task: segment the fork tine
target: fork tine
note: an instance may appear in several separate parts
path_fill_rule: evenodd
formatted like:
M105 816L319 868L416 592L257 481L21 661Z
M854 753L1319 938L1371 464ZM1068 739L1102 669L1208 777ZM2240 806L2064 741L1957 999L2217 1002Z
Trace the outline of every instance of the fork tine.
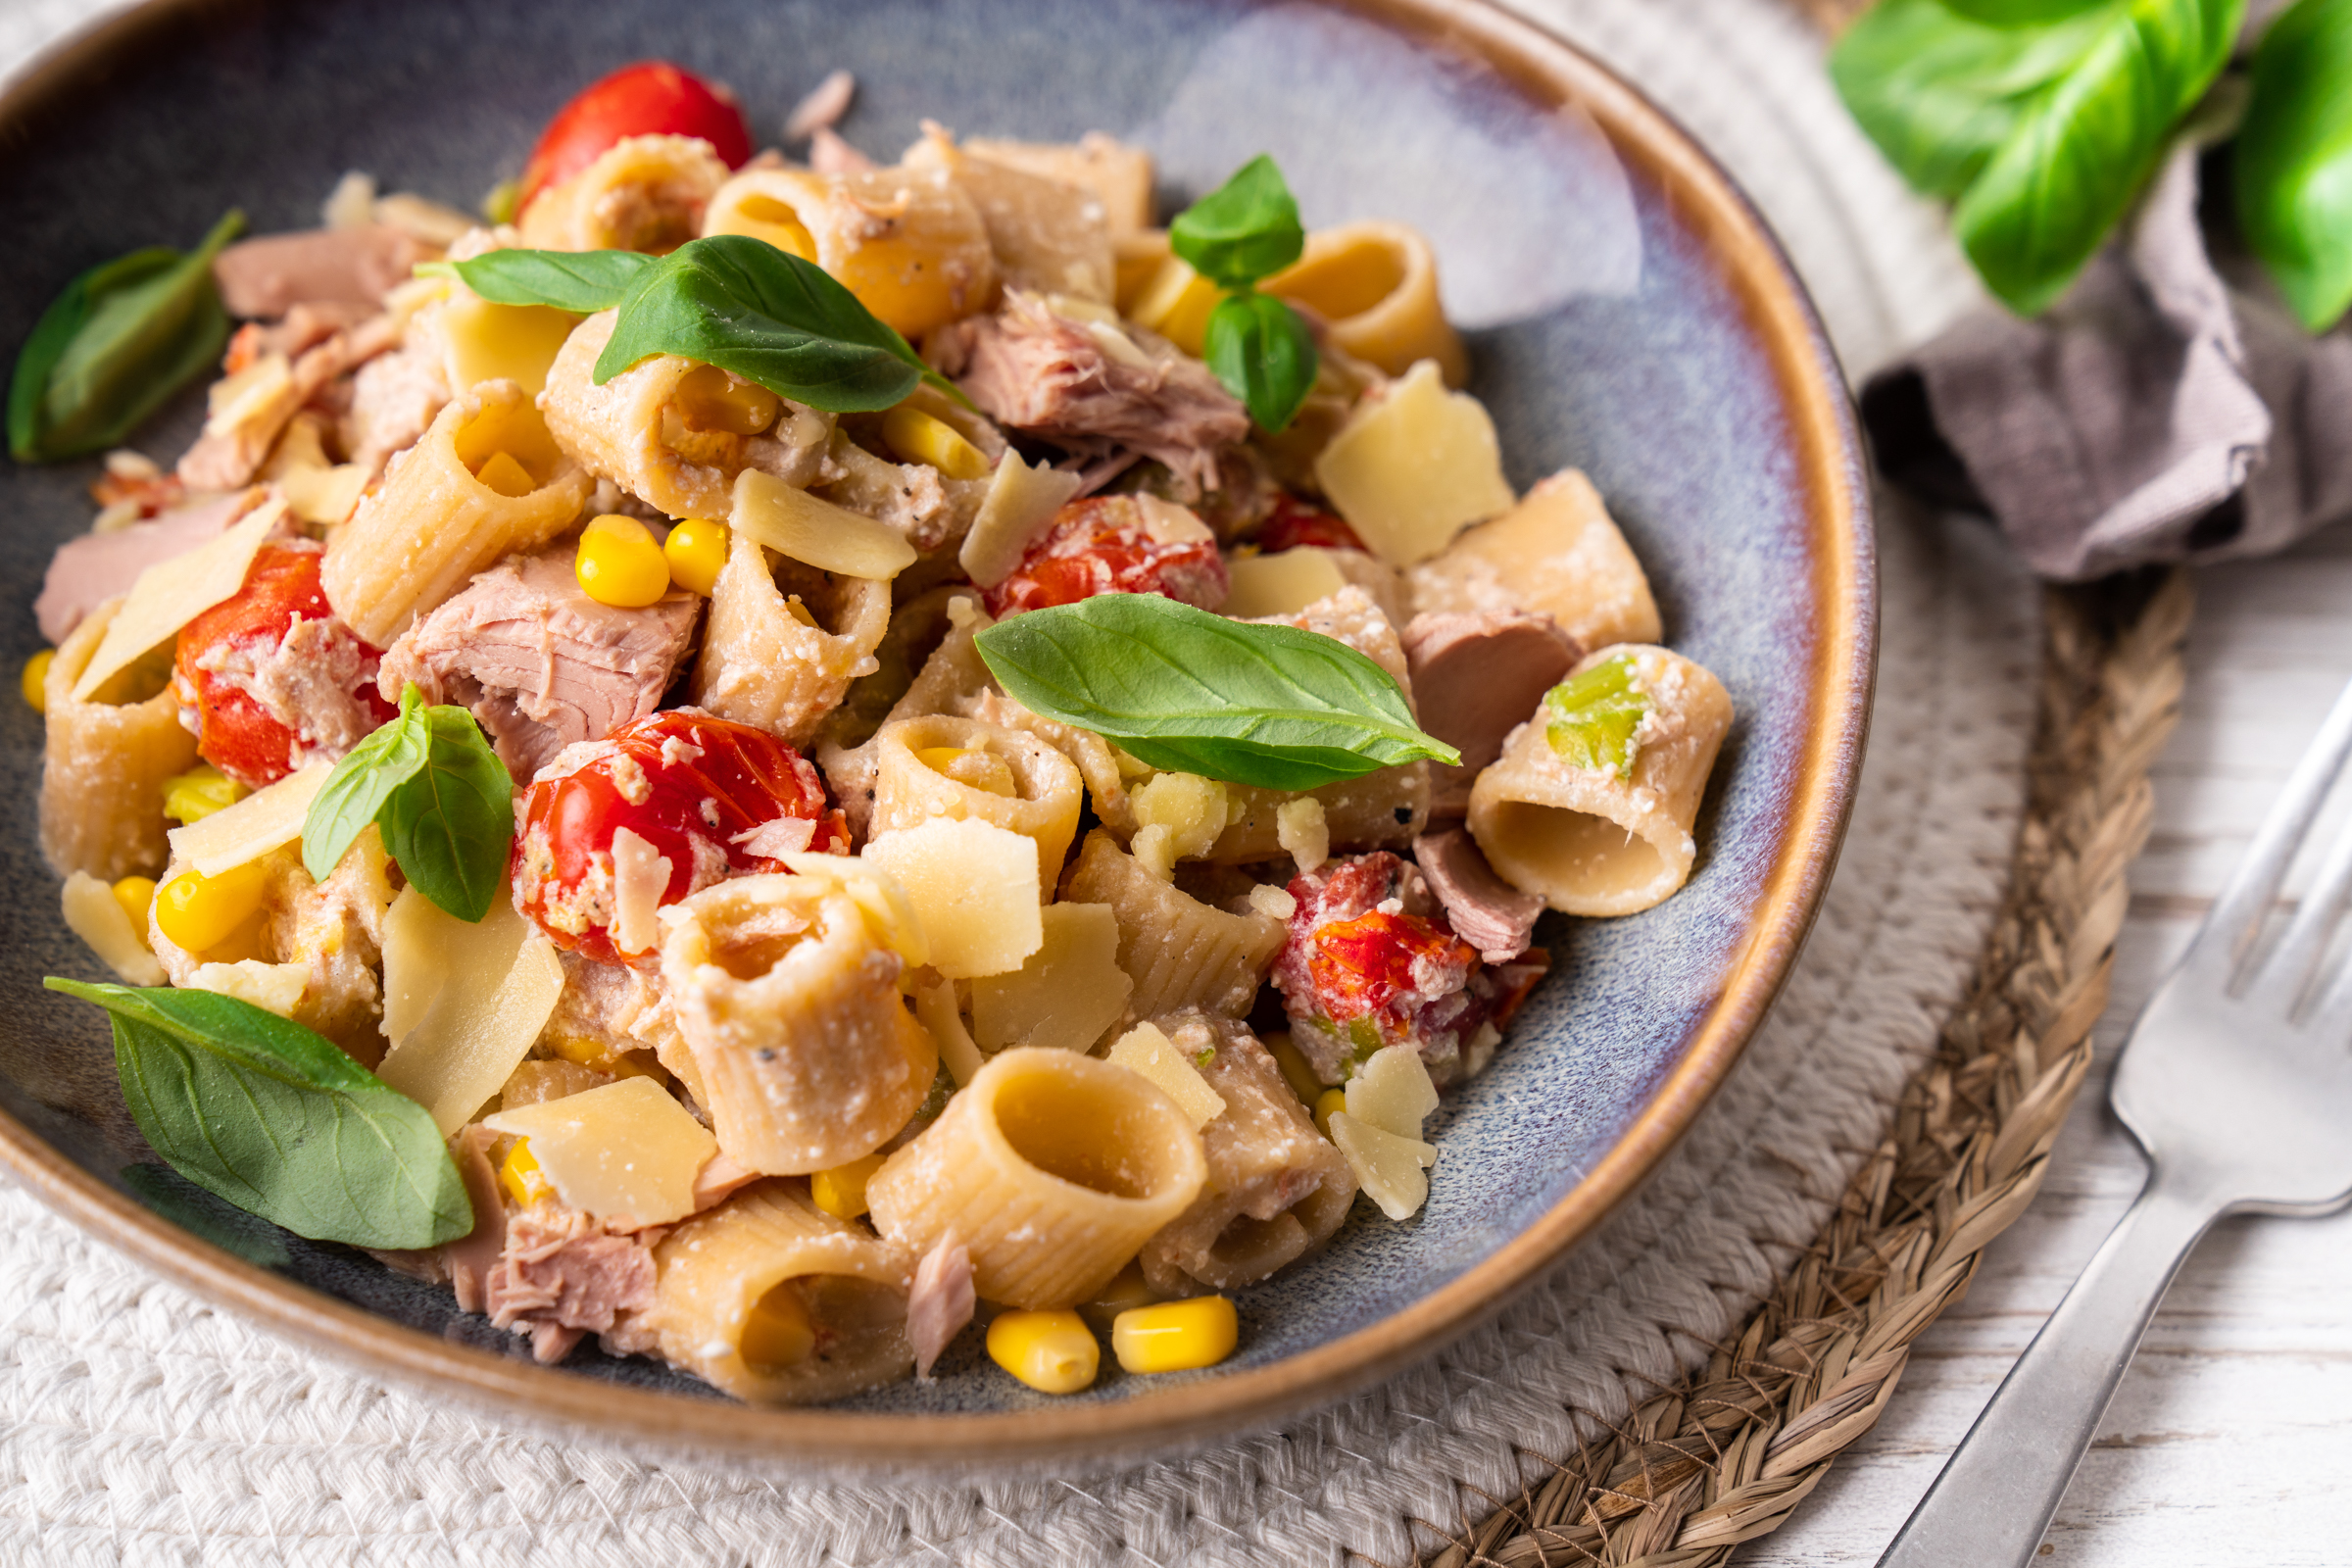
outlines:
M2298 761L2282 793L2264 819L2248 851L2214 905L2183 960L2183 966L2218 967L2227 979L2256 933L2311 823L2352 749L2352 682L2337 697L2313 744Z
M2263 965L2261 985L2271 991L2279 1009L2291 1013L2306 989L2335 928L2347 892L2352 892L2352 821L2337 832L2312 889L2303 900L2275 953Z

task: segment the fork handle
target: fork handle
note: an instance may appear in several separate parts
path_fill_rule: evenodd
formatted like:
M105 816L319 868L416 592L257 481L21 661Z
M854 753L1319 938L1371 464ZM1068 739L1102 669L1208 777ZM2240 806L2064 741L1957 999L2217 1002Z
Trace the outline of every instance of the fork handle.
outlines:
M2204 1191L2165 1179L2161 1167L2116 1227L2015 1366L1878 1564L1883 1568L2022 1568L2034 1555L2167 1287L2201 1235L2230 1205Z

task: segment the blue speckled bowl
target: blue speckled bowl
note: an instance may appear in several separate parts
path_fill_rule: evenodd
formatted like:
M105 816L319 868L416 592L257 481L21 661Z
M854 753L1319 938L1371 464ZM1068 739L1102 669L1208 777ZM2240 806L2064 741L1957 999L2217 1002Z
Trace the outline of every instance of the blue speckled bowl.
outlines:
M1099 127L1143 141L1178 202L1263 149L1289 171L1309 223L1396 216L1430 232L1518 486L1572 463L1591 473L1651 572L1672 644L1720 675L1740 710L1699 826L1700 868L1680 896L1635 919L1544 927L1557 966L1488 1073L1447 1103L1436 1125L1445 1155L1424 1213L1395 1225L1364 1204L1329 1249L1242 1297L1242 1349L1214 1371L1144 1380L1109 1374L1086 1396L1049 1400L1010 1382L965 1342L937 1382L903 1384L823 1411L748 1411L653 1363L580 1353L559 1371L533 1366L509 1337L354 1250L306 1243L227 1209L161 1170L124 1113L99 1015L37 987L43 974L102 975L61 921L33 832L41 724L21 703L0 704L0 766L17 807L0 833L18 896L0 905L0 1152L61 1211L209 1297L393 1376L599 1436L810 1463L1072 1466L1158 1450L1278 1418L1395 1370L1482 1320L1595 1223L1667 1150L1731 1065L1791 964L1836 855L1858 766L1872 672L1874 593L1862 463L1837 365L1784 258L1717 169L1653 109L1589 59L1468 0L1375 0L1256 7L1212 0L1025 0L937 8L917 0L694 0L483 6L477 0L163 2L75 38L20 77L0 103L0 346L20 343L42 305L77 269L146 243L188 243L231 204L263 230L302 226L347 168L466 207L518 167L540 124L580 84L628 60L660 54L731 83L761 130L836 66L863 84L845 134L888 158L931 116L962 131L1052 140ZM12 669L40 644L28 607L53 545L89 525L88 464L6 472L0 648ZM141 439L167 460L194 433L194 392Z

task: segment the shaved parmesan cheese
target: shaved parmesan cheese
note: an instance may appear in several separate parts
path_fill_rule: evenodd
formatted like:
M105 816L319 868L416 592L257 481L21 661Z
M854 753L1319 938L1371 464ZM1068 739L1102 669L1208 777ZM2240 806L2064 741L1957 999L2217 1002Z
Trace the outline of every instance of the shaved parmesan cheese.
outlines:
M1416 1049L1399 1043L1374 1052L1346 1084L1346 1112L1359 1121L1402 1139L1420 1140L1424 1119L1439 1103L1439 1095Z
M1042 466L1028 466L1016 453L1007 451L997 466L989 490L959 552L958 561L974 583L984 588L995 586L1012 573L1033 542L1043 533L1060 508L1074 499L1083 481L1077 473Z
M1231 588L1219 612L1233 618L1259 618L1296 612L1343 589L1348 584L1329 551L1317 547L1303 546L1280 552L1234 558L1227 563Z
M736 482L729 525L767 548L818 569L858 578L887 581L915 562L917 552L902 533L887 524L808 494L755 468L745 468Z
M483 1123L494 1132L527 1138L533 1158L564 1203L601 1218L628 1218L640 1226L669 1223L695 1211L695 1177L717 1151L716 1139L653 1079L638 1076L490 1116Z
M446 1135L466 1123L504 1084L539 1037L564 986L564 970L552 944L501 899L479 924L468 924L437 908L412 885L395 900L384 920L385 1033L394 1040L376 1072L382 1082L423 1104Z
M186 983L190 987L228 996L290 1019L308 987L309 965L301 962L271 963L255 958L232 963L210 962L199 964Z
M208 877L218 875L300 839L310 805L332 771L332 764L320 760L197 821L172 831L169 835L173 861L187 863Z
M1136 1025L1111 1046L1104 1059L1138 1073L1165 1092L1198 1130L1225 1111L1225 1101L1210 1087L1197 1068L1158 1026L1148 1022Z
M931 964L948 978L967 978L1014 971L1042 946L1041 881L1036 844L1026 836L981 820L936 817L914 827L883 833L867 845L861 858L893 878L905 890L928 945Z
M152 650L172 639L189 620L238 593L257 552L286 514L285 502L274 498L264 503L229 529L195 550L149 566L139 575L121 611L109 624L98 650L72 691L75 701L89 702L108 680Z
M1516 500L1502 472L1494 427L1486 410L1468 394L1447 392L1435 362L1421 361L1382 395L1362 403L1315 460L1315 475L1326 496L1377 557L1401 568L1440 553L1462 527L1508 512Z
M779 857L792 873L828 880L842 887L859 906L873 939L896 952L911 967L930 962L930 949L920 920L906 890L881 866L859 858L800 850Z
M932 1036L942 1061L959 1088L969 1085L985 1062L963 1022L953 983L943 980L917 990L915 998L917 1018Z
M816 824L811 819L783 815L732 836L729 842L751 857L781 860L788 856L806 852L812 840ZM670 741L664 740L665 751Z
M275 481L294 516L305 522L332 526L348 521L371 476L368 467L357 463L336 466L291 468Z
M1424 1204L1429 1190L1425 1171L1436 1162L1437 1150L1429 1144L1396 1136L1363 1122L1344 1110L1330 1116L1330 1135L1356 1176L1361 1188L1391 1220L1407 1219Z
M126 910L108 883L79 869L70 874L64 886L62 904L65 922L126 985L149 987L163 985L167 977L163 967L136 931Z
M1324 807L1321 801L1312 797L1298 797L1277 808L1276 815L1278 847L1292 856L1301 875L1310 874L1330 858L1330 834Z
M662 896L667 889L673 873L672 863L645 839L624 826L615 832L612 849L614 873L614 916L610 930L616 952L625 956L647 952L659 943L661 933L657 914Z
M1042 946L1017 970L972 982L972 1011L977 1039L990 1054L1021 1045L1087 1053L1122 1015L1134 983L1115 961L1119 932L1113 909L1109 905L1057 903L1041 909Z

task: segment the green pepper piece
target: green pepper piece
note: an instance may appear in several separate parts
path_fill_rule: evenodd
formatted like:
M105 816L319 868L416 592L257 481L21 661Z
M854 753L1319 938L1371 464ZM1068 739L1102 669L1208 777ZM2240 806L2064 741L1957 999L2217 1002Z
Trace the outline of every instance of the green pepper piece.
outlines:
M1628 777L1638 754L1636 733L1650 705L1647 695L1635 685L1635 660L1629 654L1592 666L1546 692L1543 705L1549 712L1546 733L1547 744L1571 766Z
M211 271L213 259L243 230L244 216L233 209L219 221L195 251L184 255L165 247L147 248L91 269L74 279L41 317L20 354L10 389L7 423L11 454L22 463L57 461L114 447L221 353L230 326Z

